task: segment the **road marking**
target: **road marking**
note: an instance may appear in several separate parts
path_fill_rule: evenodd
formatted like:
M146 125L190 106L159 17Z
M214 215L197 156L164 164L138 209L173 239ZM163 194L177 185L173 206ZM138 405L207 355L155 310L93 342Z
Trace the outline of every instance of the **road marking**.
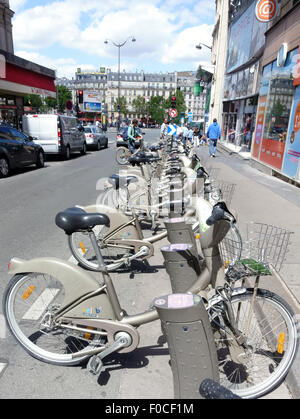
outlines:
M48 306L55 297L59 292L61 290L57 289L52 289L48 288L43 291L43 292L24 315L22 320L38 320Z
M5 359L0 359L0 377L1 377L4 371L8 365L8 361Z

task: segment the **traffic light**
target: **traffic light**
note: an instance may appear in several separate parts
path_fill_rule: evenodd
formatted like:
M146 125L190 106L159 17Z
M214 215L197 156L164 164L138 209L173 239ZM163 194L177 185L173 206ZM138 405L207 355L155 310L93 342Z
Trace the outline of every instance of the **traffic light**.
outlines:
M83 103L83 91L81 90L79 90L78 95L78 100L79 98L78 103L81 104Z
M176 109L176 98L174 95L171 99L171 109Z

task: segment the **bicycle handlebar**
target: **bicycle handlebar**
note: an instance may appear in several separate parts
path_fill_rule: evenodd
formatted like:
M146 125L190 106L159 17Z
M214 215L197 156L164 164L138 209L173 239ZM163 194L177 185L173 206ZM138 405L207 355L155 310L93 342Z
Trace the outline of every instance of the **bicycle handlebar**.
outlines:
M206 379L202 381L202 382L199 389L201 396L205 398L206 399L241 399L241 397L240 397L218 383L210 379Z
M223 202L218 202L213 208L211 216L206 220L206 224L210 226L214 225L217 221L222 220L235 221L235 217L231 214L227 208L226 204Z

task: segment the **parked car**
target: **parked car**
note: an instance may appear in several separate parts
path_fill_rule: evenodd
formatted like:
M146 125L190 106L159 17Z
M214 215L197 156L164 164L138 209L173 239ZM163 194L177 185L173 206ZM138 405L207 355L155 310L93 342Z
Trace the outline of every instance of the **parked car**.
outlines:
M41 145L45 154L61 154L65 159L69 159L72 152L79 151L83 154L86 154L87 146L83 126L79 124L77 118L69 116L45 114L39 114L35 115L23 115L23 130L26 135L34 137L36 143Z
M44 167L44 152L41 146L33 141L32 137L24 135L23 133L8 125L4 124L0 124L0 177L5 177L9 176L11 169L20 168L34 164L38 168Z
M122 126L124 127L120 127L116 137L116 146L118 147L123 146L128 147L128 143L126 139L124 139L124 131L125 133L125 137L127 137L128 126ZM136 127L136 130L138 134L137 140L136 138L135 143L135 148L139 148L140 147L140 143L139 138L143 138L143 135L145 135L145 133L141 131L142 130L138 127Z
M104 135L102 130L100 127L89 125L91 126L84 126L84 132L87 146L99 150L102 148L100 147L107 148L108 146L108 137Z

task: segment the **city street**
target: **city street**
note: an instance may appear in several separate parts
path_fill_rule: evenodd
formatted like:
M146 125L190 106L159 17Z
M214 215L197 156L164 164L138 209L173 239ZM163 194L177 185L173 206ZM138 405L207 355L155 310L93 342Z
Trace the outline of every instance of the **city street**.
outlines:
M12 256L28 259L43 256L56 257L69 260L70 256L66 236L54 223L55 216L59 211L78 204L85 205L95 203L99 192L96 188L97 180L118 171L115 161L114 132L109 132L109 148L95 152L90 152L85 156L74 155L70 161L51 158L44 169L25 169L0 182L0 209L2 216L0 227L1 248L0 259L0 291L1 297L8 280L7 265ZM159 321L139 328L141 339L138 349L129 354L110 355L105 361L103 369L99 377L91 375L84 364L79 367L60 367L39 362L28 355L7 332L0 334L0 378L1 398L91 398L96 399L173 398L172 376L167 345L162 343ZM212 165L220 170L218 177L237 184L231 205L237 210L240 222L253 220L286 227L295 231L290 252L283 270L283 282L277 278L267 277L261 285L275 291L289 302L296 313L300 313L299 306L299 287L295 274L299 267L296 261L296 250L299 246L300 238L299 224L296 217L299 212L300 193L298 188L263 174L238 157L219 152ZM131 314L145 310L157 296L165 295L170 292L170 286L159 248L168 242L164 240L155 245L155 254L150 260L150 267L135 265L137 271L133 276L126 271L120 274L113 273L112 277L123 307ZM284 383L267 398L292 398L291 393ZM157 141L159 133L157 129L148 129L144 139L150 143ZM208 147L201 147L198 152L204 160L208 160ZM300 362L298 358L292 370L297 371ZM293 390L300 388L295 385Z

